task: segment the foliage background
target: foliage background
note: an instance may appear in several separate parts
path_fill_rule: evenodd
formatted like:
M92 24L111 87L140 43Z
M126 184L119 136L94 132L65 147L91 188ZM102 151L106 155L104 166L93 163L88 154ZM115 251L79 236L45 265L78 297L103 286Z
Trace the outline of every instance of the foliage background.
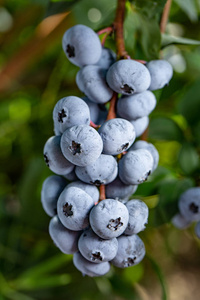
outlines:
M146 245L147 254L143 262L134 267L123 270L112 268L110 273L102 278L93 278L83 277L74 267L70 255L61 254L50 239L48 232L49 217L45 215L40 202L40 193L43 180L51 174L43 160L42 154L44 143L53 133L52 110L57 101L65 95L81 95L75 84L75 76L78 69L67 61L61 47L62 36L66 29L78 23L85 24L97 30L111 24L115 15L116 0L49 1L45 0L0 0L0 121L0 201L0 300L81 299L145 299L199 299L200 261L200 243L194 234L194 225L183 231L175 229L170 222L171 217L177 212L177 203L179 195L189 187L199 185L200 121L200 35L199 26L200 0L173 0L166 33L161 39L159 27L161 13L166 0L158 1L136 0L127 2L127 15L125 23L125 39L128 52L133 58L149 60L160 56L169 60L174 68L174 76L168 87L156 92L158 103L155 111L151 114L148 140L154 143L160 154L160 165L148 182L141 185L134 196L144 200L150 208L150 220L146 230L140 234ZM115 50L113 39L109 38L105 45Z

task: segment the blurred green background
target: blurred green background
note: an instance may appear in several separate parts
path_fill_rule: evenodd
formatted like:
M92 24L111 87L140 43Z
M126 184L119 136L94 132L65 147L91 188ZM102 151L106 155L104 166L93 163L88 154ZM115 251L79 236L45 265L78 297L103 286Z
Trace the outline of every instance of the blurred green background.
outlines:
M173 215L178 211L177 204L179 195L188 188L200 184L200 167L199 163L200 139L200 0L173 0L165 35L160 35L159 24L165 0L143 0L127 1L127 11L125 23L125 40L128 53L132 58L148 60L161 57L169 60L174 67L174 76L168 87L156 92L158 103L156 109L150 116L148 140L156 146L160 155L160 163L158 168L146 183L140 185L134 197L138 197L146 202L150 209L149 223L146 230L140 234L146 246L147 254L144 260L139 265L123 270L112 267L108 275L101 278L84 277L73 265L71 255L64 255L55 247L48 234L49 217L43 211L40 200L41 187L45 178L51 174L43 160L43 147L46 141L53 133L52 109L57 101L68 94L81 96L74 79L79 68L69 63L64 54L61 45L62 36L68 28L78 23L87 25L96 30L109 26L113 21L116 7L116 0L49 1L45 0L0 0L0 7L0 190L0 300L81 299L113 299L117 300L126 299L156 300L161 299L180 300L200 299L199 283L200 279L200 241L194 236L194 225L183 231L174 228L170 222ZM105 45L115 50L113 38L109 36Z

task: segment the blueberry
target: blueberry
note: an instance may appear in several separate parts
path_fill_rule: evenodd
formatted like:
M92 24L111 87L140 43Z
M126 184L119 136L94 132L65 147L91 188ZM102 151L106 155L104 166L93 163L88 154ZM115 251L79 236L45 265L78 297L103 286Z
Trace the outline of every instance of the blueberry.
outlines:
M94 205L94 202L90 195L88 194L83 190L77 187L66 187L61 194L58 200L57 205L57 210L58 216L63 225L68 229L76 231L84 229L89 225L89 213L91 209Z
M71 172L65 175L62 175L69 181L73 181L78 180L78 178L75 173L75 167Z
M148 116L144 116L144 117L139 118L135 120L131 120L130 122L134 127L136 135L136 137L138 137L142 135L147 128L149 123L149 118Z
M78 243L78 247L81 254L88 260L94 263L99 263L112 260L116 255L117 253L118 247L118 243L116 238L105 240L102 239L93 232L91 228L89 228L84 231L80 237Z
M97 34L90 28L84 25L79 24L72 27L66 31L63 37L62 43L63 49L66 55L70 62L77 66L81 67L87 65L94 64L98 62L101 56L102 50L102 48L100 40Z
M98 104L91 101L86 97L83 97L84 102L88 105L90 113L90 117L91 121L98 124L97 121L99 117L100 111Z
M149 91L144 91L140 93L136 93L130 96L122 96L122 97L118 99L117 106L117 112L119 116L125 119L130 120L134 120L142 117L147 116L153 111L156 105L156 99L153 93Z
M64 253L67 254L72 254L78 251L78 240L81 232L77 231L74 231L70 230L63 226L57 216L54 216L51 220L49 226L49 233L56 246Z
M109 272L110 268L110 266L109 262L101 262L103 263L96 264L87 260L78 252L76 252L73 256L73 262L76 268L81 272L82 272L83 276L86 275L90 276L91 277L95 277L102 276Z
M53 217L57 212L57 201L59 196L67 184L65 179L62 177L56 175L52 175L52 176L47 177L43 183L42 187L41 196L41 201L45 212L51 217Z
M131 146L135 139L135 132L134 128L130 122L124 119L119 118L115 118L107 121L100 127L99 131L98 131L103 141L103 153L113 155L117 155L125 151Z
M111 87L111 89L118 93L124 94L127 95L133 95L131 94L138 92L136 93L142 92L148 89L149 88L151 77L150 79L150 74L147 68L142 64L136 61L127 59L123 59L125 60L120 60L111 65L111 66L108 70L106 78L109 86Z
M133 194L134 194L137 188L137 185L127 185L125 184L117 177L115 180L105 186L106 192L106 198L116 199L117 200L121 202L122 201L126 200L126 198L128 198Z
M56 135L61 135L66 129L75 125L80 125L84 124L89 125L90 123L90 111L88 105L80 98L73 96L70 96L63 98L57 102L55 106L53 111L54 129Z
M101 67L101 68L108 69L116 60L116 55L111 49L107 48L102 47L102 52L101 56L99 60L96 64L97 65Z
M181 194L178 204L180 213L186 220L193 222L191 221L200 221L200 187L195 187L187 189L184 193Z
M149 175L151 174L153 165L153 158L149 151L145 149L140 149L133 151L129 151L128 153L123 156L119 162L119 176L122 182L126 184L133 184L137 185L142 183L146 181L147 180Z
M106 74L106 70L101 68L101 67L94 65L89 65L80 69L76 77L76 82L79 89L92 101L96 103L101 103L99 104L105 103L111 99L113 92L107 84L105 78Z
M72 163L79 166L86 166L91 164L95 162L100 155L102 151L103 147L103 143L101 138L97 131L93 128L89 126L85 125L80 125L78 126L74 126L66 130L63 134L61 140L61 149L64 156Z
M149 87L150 90L155 90L163 88L164 86L168 84L171 79L173 75L173 69L169 62L165 60L152 60L146 64L147 69L148 69L151 76L151 83Z
M98 186L102 184L107 184L111 182L116 178L118 171L118 165L114 157L110 155L107 155L101 154L97 160L92 164L88 166L83 167L77 166L75 169L76 174L78 178L84 182L91 184L93 184Z
M97 187L96 186L85 183L79 180L75 181L74 181L66 186L68 187L66 188L73 187L71 186L81 188L83 190L88 194L90 195L94 202L94 203L98 202L99 198L99 191Z
M128 222L129 215L126 206L122 203L116 200L112 199L105 199L100 202L95 206L91 210L89 218L91 227L94 232L100 237L103 239L111 239L115 237L117 237L123 233L127 226Z
M179 213L177 213L172 219L171 221L174 226L179 229L185 229L191 225L191 222L187 220Z
M151 154L153 158L154 163L153 164L152 172L157 168L159 160L159 154L157 150L154 145L145 141L140 140L136 142L130 147L129 151L133 150L144 149L148 150Z
M145 255L145 247L143 242L138 235L134 234L135 235L127 236L121 235L123 236L118 237L118 250L117 254L113 260L110 262L115 266L120 268L124 268L136 265L141 262Z
M135 199L131 199L133 200L129 200L126 204L126 206L129 212L129 219L127 227L124 233L126 235L131 235L136 234L145 229L146 224L148 223L148 219L149 211L147 206L143 201Z
M74 165L68 160L64 157L60 147L60 144L61 136L53 136L49 138L45 144L43 152L44 156L44 159L46 164L49 168L52 171L56 174L61 175L69 174L74 168Z

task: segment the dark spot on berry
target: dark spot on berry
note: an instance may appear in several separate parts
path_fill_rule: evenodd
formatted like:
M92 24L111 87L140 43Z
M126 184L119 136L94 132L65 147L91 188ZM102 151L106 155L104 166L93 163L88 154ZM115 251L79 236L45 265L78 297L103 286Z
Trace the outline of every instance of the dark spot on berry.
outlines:
M85 233L84 232L83 237L86 237L88 235Z
M63 212L66 217L71 216L73 215L72 206L71 204L65 203L67 204L63 205Z
M94 186L99 186L104 183L99 180L94 180L96 181L90 181L90 183L96 185Z
M130 143L125 143L127 144L124 144L121 146L121 150L126 150L128 148L129 144Z
M194 213L198 213L199 212L199 208L195 203L191 203L189 206L190 211L192 211Z
M123 223L121 221L121 217L120 217L116 219L110 219L108 224L107 227L108 228L114 231L115 231L122 226L123 226Z
M70 150L72 151L73 155L80 154L82 152L81 148L81 144L77 143L74 141L72 141L72 145L70 146L69 147Z
M44 154L44 159L47 166L49 167L49 162L50 162L48 158L47 153Z
M98 260L102 261L102 257L100 252L96 252L92 253L92 260L94 261Z
M128 267L134 265L135 263L136 257L133 258L129 257L128 257L126 261L125 262L125 263Z
M68 44L66 48L66 52L68 53L68 57L71 57L69 58L74 57L75 57L75 48L71 45Z
M126 84L125 84L120 87L122 91L123 91L128 94L133 94L134 90L133 88Z
M64 109L62 109L61 112L58 112L58 122L64 123L63 122L63 118L66 117L66 113Z
M143 177L137 181L139 182L137 183L142 183L146 181L147 181L148 177L149 175L150 177L151 171L150 169L144 176L145 177Z

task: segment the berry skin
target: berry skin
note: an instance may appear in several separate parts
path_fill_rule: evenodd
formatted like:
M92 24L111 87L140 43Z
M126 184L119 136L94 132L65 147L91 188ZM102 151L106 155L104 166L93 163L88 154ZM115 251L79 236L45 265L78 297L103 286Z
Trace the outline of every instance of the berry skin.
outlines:
M192 222L193 221L200 221L200 187L194 187L187 190L183 193L181 195L178 203L180 214L187 220Z
M152 60L146 64L147 69L148 69L151 76L151 83L149 87L149 90L153 90L152 91L163 88L164 86L168 84L171 79L173 75L173 69L171 65L168 61L164 60Z
M102 48L100 40L97 34L90 28L84 25L79 24L72 27L66 31L63 37L62 43L63 49L66 55L70 62L77 66L81 67L87 65L96 64L99 60L101 56L102 50Z
M82 99L75 96L71 96L60 99L56 104L53 111L54 129L56 135L61 135L66 129L75 125L80 125L84 124L89 125L90 123L90 111L88 106Z
M124 119L119 118L115 118L107 121L100 127L99 131L98 131L103 141L103 153L113 155L117 155L125 151L131 146L135 139L135 130L131 123L128 121Z
M179 229L184 229L188 228L191 224L191 222L187 220L179 213L177 213L172 219L171 221L174 226L175 227Z
M115 92L130 96L134 93L137 93L142 92L148 89L150 84L151 79L150 74L147 68L142 64L138 62L133 60L126 59L124 60L120 60L114 63L108 70L106 77L108 84Z
M43 152L46 165L48 166L50 170L59 175L64 175L69 173L74 169L74 165L68 160L64 156L61 150L60 145L61 136L53 136L49 138L45 144Z
M79 180L75 181L74 181L67 185L67 188L72 187L77 187L83 190L88 194L90 195L94 202L94 203L98 202L99 198L99 191L97 187L96 186L85 183Z
M90 118L92 122L96 123L98 119L100 111L98 104L91 101L86 97L83 97L84 102L88 105L90 113Z
M113 92L107 84L105 78L106 74L106 70L101 68L101 67L94 65L89 65L80 69L76 77L76 82L79 89L92 101L96 103L102 104L105 103L111 99Z
M63 226L57 216L54 216L51 220L49 224L49 233L51 237L55 244L61 251L62 252L66 254L72 254L78 251L78 241L80 234L80 232L78 231L74 231L70 230Z
M143 242L138 235L135 234L130 236L125 236L123 235L118 238L118 250L117 254L113 260L110 262L115 266L120 268L124 268L136 265L141 262L145 255L145 247Z
M91 209L94 205L94 202L90 195L81 189L76 187L70 187L68 188L66 187L61 194L58 200L57 205L57 210L58 216L63 225L67 228L71 230L77 231L85 229L89 224L89 218L88 216Z
M117 106L117 112L119 116L125 119L130 120L135 120L142 117L147 116L153 111L156 105L156 99L153 93L149 91L145 91L140 93L136 93L130 96L122 96L122 97L118 99Z
M131 235L136 234L145 229L145 226L148 222L148 217L149 211L147 206L143 201L134 199L133 200L129 200L126 204L126 206L129 212L129 221L126 229L124 233L126 235Z
M109 198L117 200L121 202L125 200L131 196L133 194L134 194L137 189L138 186L136 185L127 185L125 184L117 177L115 180L105 186L106 194L106 198Z
M93 208L90 213L89 219L92 230L100 237L103 239L111 239L119 236L123 233L127 226L128 222L129 215L126 206L122 203L116 200L112 199L105 199L100 202L95 206Z
M104 262L97 264L94 263L87 260L78 252L76 252L73 256L73 262L76 268L81 272L83 276L87 275L91 277L95 277L102 276L109 272L110 268L110 266L109 262Z
M102 53L100 59L96 64L97 65L104 69L108 69L116 60L116 55L111 49L107 48L102 47L104 48L102 48Z
M52 175L52 176L47 177L43 183L42 187L41 196L41 200L44 211L51 217L53 217L57 212L57 201L61 193L65 187L67 183L65 179L62 177L56 175Z
M88 260L94 263L100 263L111 260L116 256L118 248L118 242L116 238L105 240L102 239L93 232L91 228L89 228L84 231L80 237L78 243L78 247L81 254Z
M119 162L118 168L119 170L119 176L122 182L126 184L132 184L137 185L142 183L146 181L147 180L149 175L151 174L153 165L153 158L149 151L145 149L139 149L134 151L130 151L122 157L122 158Z
M82 167L77 166L75 169L76 174L78 178L84 182L98 186L102 184L107 184L111 182L116 178L118 171L118 165L114 157L110 155L101 154L97 160L92 164L88 166Z
M100 155L102 151L103 147L103 143L101 138L97 131L93 128L89 126L85 125L78 125L67 129L63 134L61 138L61 149L64 156L72 163L79 166L86 166L91 164L95 162Z
M136 142L130 147L129 151L133 150L144 149L148 150L151 154L153 158L154 163L153 164L152 172L157 168L159 160L159 154L157 150L154 145L145 141L140 140Z
M147 128L149 123L149 118L148 116L144 116L144 117L139 118L135 120L131 120L130 122L134 127L136 135L136 137L138 137L142 135Z

